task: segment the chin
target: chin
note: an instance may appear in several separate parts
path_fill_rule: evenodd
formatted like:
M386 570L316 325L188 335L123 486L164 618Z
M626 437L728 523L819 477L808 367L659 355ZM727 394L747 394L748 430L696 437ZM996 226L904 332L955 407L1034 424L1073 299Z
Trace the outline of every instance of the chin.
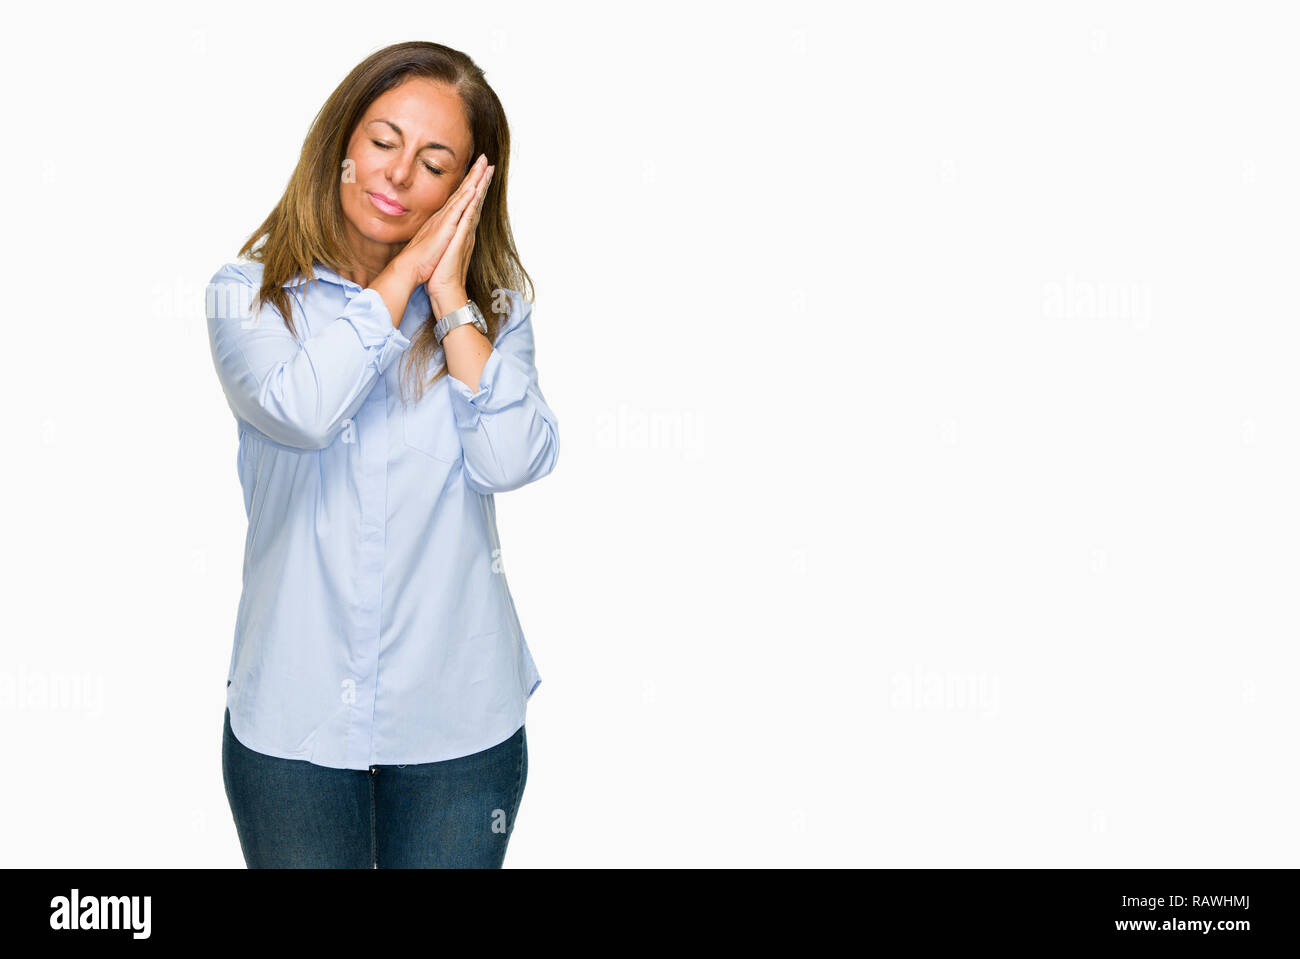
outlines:
M359 216L353 211L345 210L345 216L351 228L367 240L375 243L390 244L408 241L414 232L407 234L406 230L400 230L385 222L379 216L365 211Z
M405 243L411 237L389 231L379 230L367 225L367 229L359 231L368 240L373 243L391 246Z

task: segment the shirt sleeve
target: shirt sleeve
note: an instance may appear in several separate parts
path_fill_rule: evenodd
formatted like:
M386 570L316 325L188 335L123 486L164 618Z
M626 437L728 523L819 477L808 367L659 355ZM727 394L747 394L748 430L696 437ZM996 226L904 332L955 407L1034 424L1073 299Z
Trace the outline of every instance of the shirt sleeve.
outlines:
M299 339L290 334L274 305L261 303L255 315L250 308L256 285L236 264L226 264L211 278L205 295L211 353L228 403L235 415L277 443L301 450L322 449L331 443L389 365L411 344L408 338L393 326L391 315L379 292L368 288L354 295L338 318L326 324L316 335Z
M498 333L492 350L481 373L476 393L448 372L452 408L463 451L463 468L466 485L483 494L509 491L547 476L556 464L559 448L557 419L542 395L534 362L534 340L530 305L518 291L508 291L512 301L511 311Z

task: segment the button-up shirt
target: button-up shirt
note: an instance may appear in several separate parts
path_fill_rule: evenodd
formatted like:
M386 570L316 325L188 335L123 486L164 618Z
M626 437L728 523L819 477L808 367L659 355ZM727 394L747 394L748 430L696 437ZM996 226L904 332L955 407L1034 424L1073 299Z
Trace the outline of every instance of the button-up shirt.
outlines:
M539 389L530 306L518 291L507 290L511 308L496 337L475 391L448 373L427 389L418 402L404 402L398 388L399 360L430 309L428 294L417 285L398 328L378 291L357 285L318 263L306 288L286 282L299 339L290 334L273 304L250 308L264 269L260 263L229 263L217 271L207 289L207 326L215 369L238 429L237 468L248 524L226 697L233 733L246 746L264 754L346 769L439 761L476 753L506 740L523 724L528 700L541 680L520 626L501 560L494 497L550 474L559 453L557 421ZM441 347L425 372L426 380L444 361Z

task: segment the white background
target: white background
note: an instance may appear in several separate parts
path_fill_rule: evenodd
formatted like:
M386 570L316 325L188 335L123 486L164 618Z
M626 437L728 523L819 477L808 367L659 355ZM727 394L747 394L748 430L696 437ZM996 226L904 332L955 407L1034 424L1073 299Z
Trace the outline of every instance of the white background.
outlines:
M222 717L246 526L235 468L236 434L205 339L203 287L279 199L314 113L355 63L393 41L435 39L473 55L504 102L516 142L509 193L514 236L537 289L534 316L540 384L559 421L562 454L551 477L497 498L503 556L522 623L543 679L528 708L529 776L505 866L983 866L1256 867L1296 865L1296 584L1300 577L1300 387L1297 383L1297 35L1284 4L661 3L648 6L420 3L41 6L3 36L5 443L4 657L0 667L0 854L6 867L244 866L220 775Z

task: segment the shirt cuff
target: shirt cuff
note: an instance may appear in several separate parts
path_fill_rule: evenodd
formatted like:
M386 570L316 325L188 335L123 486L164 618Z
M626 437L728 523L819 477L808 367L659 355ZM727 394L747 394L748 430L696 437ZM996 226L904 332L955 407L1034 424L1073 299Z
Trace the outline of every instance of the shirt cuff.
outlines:
M514 364L505 362L501 351L494 347L485 364L479 379L479 389L473 393L465 383L448 373L454 418L458 427L462 429L473 429L477 424L481 414L497 412L521 401L525 397L529 381L527 375Z
M351 298L342 315L353 326L363 347L372 353L371 365L375 366L377 373L381 375L397 356L410 346L410 341L392 322L392 318L387 306L379 292L371 288L366 288Z

